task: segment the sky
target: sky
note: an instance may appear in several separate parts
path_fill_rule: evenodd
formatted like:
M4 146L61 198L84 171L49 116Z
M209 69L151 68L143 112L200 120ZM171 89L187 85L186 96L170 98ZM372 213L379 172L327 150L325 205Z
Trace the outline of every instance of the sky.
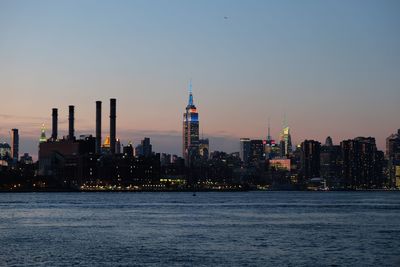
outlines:
M155 151L181 154L182 115L187 104L189 79L192 79L194 100L199 112L201 133L210 139L210 150L239 151L239 137L266 138L269 117L272 136L277 140L285 113L295 145L308 138L323 142L329 134L337 145L341 140L362 136L376 136L379 149L384 149L385 138L400 128L400 0L292 1L219 0L191 1L178 0L108 1L10 1L0 0L0 142L9 142L9 132L12 127L20 130L20 153L28 152L36 156L41 125L45 122L48 138L51 133L51 108L59 108L59 135L67 135L68 105L75 105L76 134L95 134L95 100L103 100L103 138L109 133L109 98L117 97L117 135L125 145L129 140L138 143L145 135L150 137Z

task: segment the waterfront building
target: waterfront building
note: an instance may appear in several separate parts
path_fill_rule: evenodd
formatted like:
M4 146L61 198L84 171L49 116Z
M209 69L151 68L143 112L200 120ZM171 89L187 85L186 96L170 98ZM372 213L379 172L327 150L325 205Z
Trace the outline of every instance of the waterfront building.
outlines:
M375 138L371 137L358 137L351 140L345 140L341 142L341 150L342 154L341 156L343 161L342 170L343 184L345 188L352 189L364 189L380 187L384 182L383 171L382 166L383 168L382 160L383 162L382 152L378 151L376 147Z
M303 183L312 178L320 177L320 142L312 140L306 140L301 143L301 147L300 162L301 165L300 170L300 176L303 180Z
M390 135L386 140L386 158L388 162L388 169L390 185L394 187L400 188L400 129L397 130L399 131L395 134Z
M321 177L325 179L329 187L337 187L340 185L341 169L341 150L339 145L334 145L331 136L327 136L325 144L321 147L320 158L320 173Z

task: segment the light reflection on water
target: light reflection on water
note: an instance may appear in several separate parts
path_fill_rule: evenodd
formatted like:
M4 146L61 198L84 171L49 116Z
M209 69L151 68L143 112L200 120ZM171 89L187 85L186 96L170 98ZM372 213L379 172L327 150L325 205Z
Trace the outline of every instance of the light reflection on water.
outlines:
M371 266L400 266L400 192L220 192L198 193L196 197L189 193L38 193L0 194L0 265L36 265L41 266L74 265L88 266L109 265L130 266L134 265L237 266L246 265L250 266L287 265L297 266L340 265Z

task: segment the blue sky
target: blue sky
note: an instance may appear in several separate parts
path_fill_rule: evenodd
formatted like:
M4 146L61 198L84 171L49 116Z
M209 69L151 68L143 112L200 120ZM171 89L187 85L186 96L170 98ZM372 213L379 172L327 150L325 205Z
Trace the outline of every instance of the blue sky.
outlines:
M277 138L285 112L296 144L307 138L323 141L330 134L336 143L343 139L359 136L376 136L380 149L384 149L384 138L400 127L400 50L400 1L169 1L0 1L0 91L4 99L0 107L0 141L8 141L9 128L19 127L21 134L21 152L27 151L35 154L41 123L50 126L51 107L59 107L61 135L66 133L67 105L76 104L77 133L94 133L95 100L104 100L103 132L106 136L108 129L108 99L115 96L118 100L118 135L125 144L129 139L137 143L143 136L151 136L156 151L180 153L182 114L187 101L187 83L192 78L195 101L200 112L201 128L205 135L211 139L212 150L237 151L239 137L265 138L267 119L271 118L272 134Z

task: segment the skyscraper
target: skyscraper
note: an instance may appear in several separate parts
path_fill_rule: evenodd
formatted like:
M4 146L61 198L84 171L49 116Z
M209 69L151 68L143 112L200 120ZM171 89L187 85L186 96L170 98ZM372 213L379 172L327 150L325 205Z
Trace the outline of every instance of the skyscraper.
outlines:
M320 173L320 142L312 140L305 140L301 145L301 170L300 168L302 178L304 183L307 179L319 177Z
M341 150L340 146L333 144L332 137L328 136L325 143L321 148L320 157L320 173L321 177L325 179L329 187L333 187L340 186L341 168Z
M18 129L12 129L11 132L11 145L12 143L11 152L12 160L14 164L18 162L19 154L19 136Z
M185 159L186 165L190 166L194 159L198 157L199 151L199 118L196 106L194 104L192 90L192 85L190 81L189 88L189 99L187 107L185 112L183 115L183 155Z
M151 156L153 152L152 151L152 146L150 142L150 138L146 137L141 141L141 143L143 151L143 156L145 157L149 157Z
M393 134L389 136L386 140L386 157L388 161L388 169L390 181L391 186L396 186L394 187L400 188L400 130L399 128L397 134Z
M200 139L199 142L199 151L200 157L204 160L208 160L209 156L209 140L208 138L206 139Z
M248 138L241 138L240 141L240 158L244 163L248 163L250 159L251 151L251 140Z
M110 150L113 155L116 153L116 100L115 98L111 98L110 101Z
M292 146L291 139L290 128L287 124L286 120L286 116L285 116L282 130L280 134L280 147L281 157L287 157L292 151Z
M342 171L343 183L346 188L357 189L362 189L371 188L382 185L383 181L382 170L382 165L381 163L382 159L381 152L378 151L376 147L375 138L369 137L358 137L351 140L345 140L341 142L342 159L343 161Z
M264 144L263 140L251 140L250 143L250 161L253 162L257 162L266 158L263 156L265 155L264 150Z

